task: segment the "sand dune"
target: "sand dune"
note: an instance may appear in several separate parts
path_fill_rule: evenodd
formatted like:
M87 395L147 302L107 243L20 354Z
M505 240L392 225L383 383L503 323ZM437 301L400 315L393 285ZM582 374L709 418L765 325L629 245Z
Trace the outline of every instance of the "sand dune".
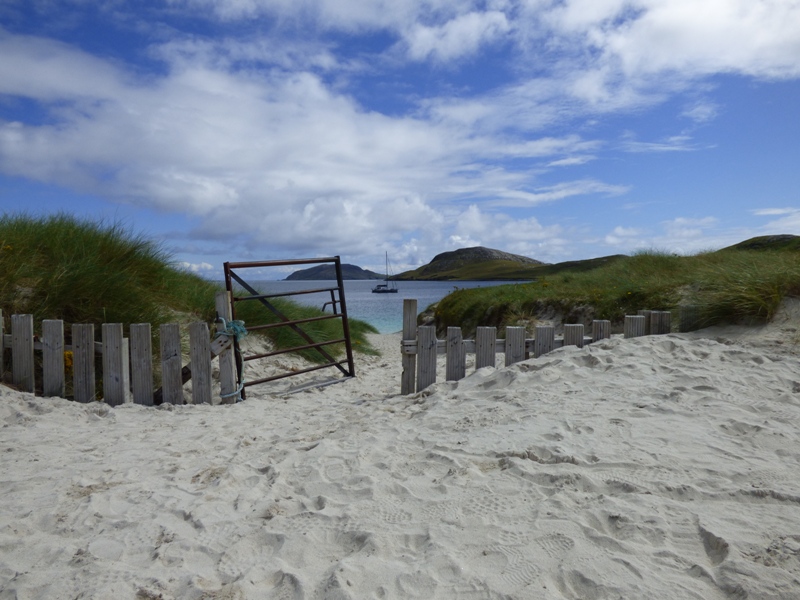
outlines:
M115 409L33 397L0 386L0 598L32 598L501 599L745 599L800 599L800 375L795 312L788 310L769 327L707 330L696 334L608 340L583 349L569 348L507 368L484 368L458 383L440 383L414 396L399 396L399 336L375 336L385 356L357 358L358 379L317 390L285 394L286 382L250 389L248 401L232 406L186 406L151 409L128 405Z

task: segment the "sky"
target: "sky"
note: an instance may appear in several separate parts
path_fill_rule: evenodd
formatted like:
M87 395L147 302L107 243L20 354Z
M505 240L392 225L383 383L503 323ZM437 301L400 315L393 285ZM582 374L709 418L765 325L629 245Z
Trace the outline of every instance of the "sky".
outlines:
M395 273L427 263L438 253L479 244L553 263L650 249L685 254L720 248L759 235L800 233L800 0L0 0L0 208L4 213L46 215L61 212L126 226L164 246L178 266L218 279L224 262L341 256L342 261L382 272L387 251Z

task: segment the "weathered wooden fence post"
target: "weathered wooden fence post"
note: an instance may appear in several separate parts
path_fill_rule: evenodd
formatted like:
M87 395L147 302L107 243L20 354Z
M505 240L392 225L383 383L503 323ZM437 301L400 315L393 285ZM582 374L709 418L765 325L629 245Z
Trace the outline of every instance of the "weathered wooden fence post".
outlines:
M525 327L506 327L505 354L505 366L509 366L525 359Z
M130 346L132 371L131 376L133 403L149 406L153 406L153 379L151 326L148 322L130 325Z
M494 367L496 363L495 355L496 349L496 327L478 327L476 330L476 359L475 366L476 370L486 366Z
M594 320L592 324L592 338L593 342L595 342L603 339L607 339L611 337L611 324L610 320Z
M103 348L102 362L103 366L103 397L105 402L111 406L118 406L129 400L130 381L129 376L129 352L128 341L123 336L123 325L119 323L103 323L101 327L101 333Z
M671 311L651 311L650 319L651 323L650 328L650 333L653 335L661 335L670 333L671 329Z
M626 315L624 325L624 338L630 338L645 336L645 327L646 317L643 315Z
M446 355L446 381L457 381L464 378L466 374L466 351L463 343L461 327L447 327Z
M95 400L95 363L94 324L72 324L73 366L73 387L74 399L79 402L87 403Z
M221 398L221 403L230 404L235 403L237 399L236 397L237 381L234 348L235 344L233 339L231 339L231 345L219 355L220 390ZM224 323L228 324L232 319L231 310L230 293L226 291L216 292L215 299L216 312L218 318L224 319ZM219 331L224 325L219 321L217 329Z
M552 351L555 346L555 328L552 326L536 326L535 329L534 352L534 357L537 358Z
M43 397L65 397L66 393L65 384L64 332L63 320L42 320L43 374Z
M417 315L417 299L404 299L403 306L403 331L401 345L410 340L416 342L417 336L417 327L416 323ZM403 351L402 358L401 394L406 395L414 392L415 388L416 360L417 360L416 354L407 354Z
M20 390L33 393L35 389L34 372L34 352L33 315L28 314L12 315L12 374L13 382Z
M418 328L418 350L417 373L417 392L421 391L436 381L437 346L436 329L434 326L423 326Z
M162 372L162 384L163 402L173 404L183 404L182 381L182 367L180 331L178 323L160 325L160 349Z
M575 346L582 348L584 344L584 324L564 324L563 341L563 346Z
M192 404L212 404L211 362L210 358L211 354L208 324L204 322L194 322L189 325L190 349L190 355L192 375Z
M651 310L641 309L637 311L637 316L645 316L644 327L644 333L641 335L651 335L652 331L651 329L652 321L651 316L653 311Z

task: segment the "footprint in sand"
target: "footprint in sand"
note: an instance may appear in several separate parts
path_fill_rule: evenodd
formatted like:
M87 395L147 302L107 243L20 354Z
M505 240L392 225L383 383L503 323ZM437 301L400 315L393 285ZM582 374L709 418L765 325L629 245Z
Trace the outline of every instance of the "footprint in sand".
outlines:
M285 536L278 534L273 534L262 531L258 531L238 540L229 546L221 555L218 565L218 571L234 580L245 574L253 567L262 564L284 546Z
M512 530L501 528L493 528L488 535L490 539L497 541L500 545L507 546L523 546L529 543L531 535L523 530L530 525L527 521L518 522L518 527ZM506 524L511 525L511 523Z
M491 585L496 579L496 587L503 590L523 588L533 582L541 576L541 569L537 566L534 555L520 547L500 545L494 545L488 547L483 553L489 556L496 555L502 555L504 564L492 570L492 574L486 579Z
M548 556L557 560L562 558L575 547L575 541L571 538L561 533L556 532L534 539L534 542L542 548Z

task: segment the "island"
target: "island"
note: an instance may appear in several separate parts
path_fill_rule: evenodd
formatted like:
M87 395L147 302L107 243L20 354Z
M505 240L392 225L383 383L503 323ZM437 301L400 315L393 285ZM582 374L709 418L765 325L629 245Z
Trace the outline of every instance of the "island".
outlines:
M296 271L289 275L285 280L290 281L333 280L336 280L336 272L335 265L331 264L324 264L313 267ZM344 280L377 280L384 279L384 275L350 264L341 264L342 276Z
M506 280L525 279L530 278L527 274L532 267L543 266L543 262L527 257L480 246L476 246L442 253L435 256L431 262L416 269L399 274L392 278L400 280Z

